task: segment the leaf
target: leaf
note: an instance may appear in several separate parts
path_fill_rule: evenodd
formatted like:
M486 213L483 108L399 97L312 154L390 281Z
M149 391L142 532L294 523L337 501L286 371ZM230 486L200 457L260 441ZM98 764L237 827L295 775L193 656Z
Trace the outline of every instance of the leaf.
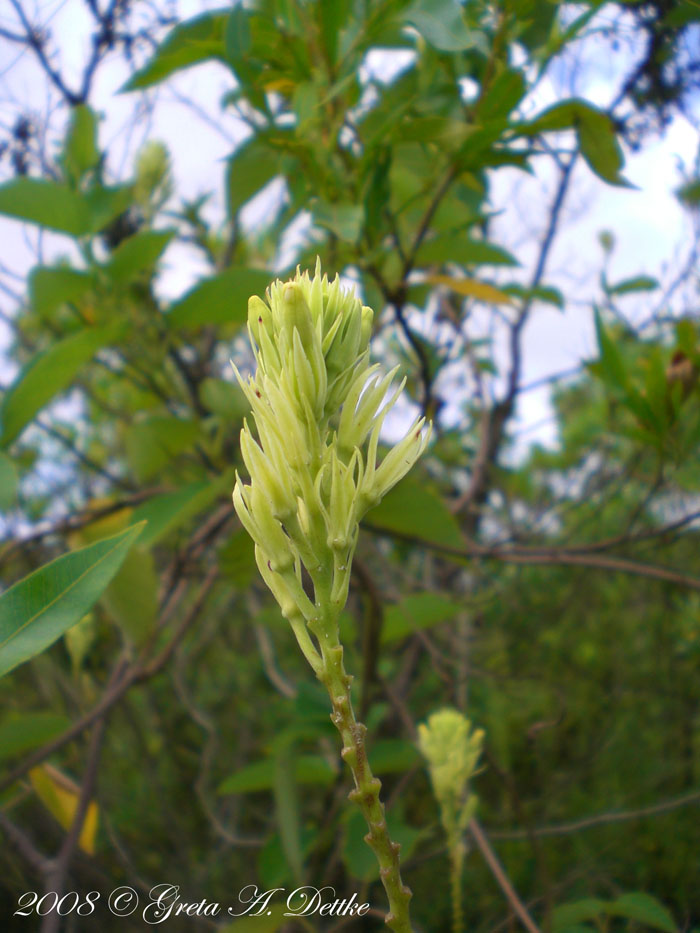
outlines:
M275 759L271 757L246 766L225 779L218 789L218 794L246 793L271 790L274 784L275 776ZM334 780L336 773L326 760L319 755L306 754L297 756L294 762L294 775L298 784L327 786Z
M380 504L369 512L365 524L374 529L404 534L410 537L455 548L464 548L464 543L457 521L434 491L424 484L411 477L407 477L386 495Z
M147 521L146 527L138 541L144 547L150 547L208 506L220 493L225 483L232 482L228 475L224 474L219 482L195 482L170 493L166 493L153 497L133 511L132 518L134 522Z
M254 544L248 533L243 528L239 528L219 552L219 563L222 573L239 589L246 589L257 576L257 567L254 550Z
M380 775L394 773L405 773L420 759L415 743L402 739L382 739L372 743L368 750L369 759L373 772Z
M381 635L381 644L389 644L407 637L417 631L432 627L453 618L460 610L460 605L434 593L426 592L407 597L399 603L389 606L385 612Z
M148 481L161 471L174 458L184 450L193 446L200 433L200 423L193 419L186 420L171 416L153 415L131 425L126 432L124 440L128 461L137 479L142 482Z
M55 767L49 764L43 764L29 771L29 777L34 790L47 808L66 831L71 828L80 799L81 788ZM95 839L98 822L98 809L97 804L93 799L88 805L77 844L89 855L93 855L95 850Z
M156 572L152 553L144 549L142 539L126 556L119 570L102 595L101 603L132 644L140 646L153 631L158 613L158 576Z
M66 137L62 159L64 167L69 177L75 182L79 182L88 170L96 166L100 158L97 142L97 119L93 111L85 103L72 108L70 123Z
M130 199L130 190L125 187L103 188L98 186L87 193L80 193L64 185L49 180L24 177L18 177L0 186L0 213L76 237L85 236L97 232L127 207Z
M308 125L313 119L318 112L319 104L319 96L317 86L311 81L304 81L296 86L293 96L292 105L297 118L297 132L302 133L308 130Z
M624 162L622 152L617 139L612 121L606 114L592 108L581 110L576 128L581 152L589 167L598 177L612 185L624 187L633 187L619 174Z
M13 508L16 503L18 480L17 472L14 463L5 453L0 451L0 509L7 510Z
M42 746L65 731L70 726L70 721L66 716L50 712L29 712L21 714L12 714L6 717L0 724L0 760L12 758L32 749Z
M280 173L279 155L257 135L238 149L228 161L226 176L227 200L230 216L234 217L240 208L244 204Z
M518 69L506 68L489 84L480 106L481 113L488 114L488 120L494 120L508 116L519 104L527 92L527 83L522 72Z
M619 174L623 163L622 151L617 139L612 121L608 115L585 100L575 98L554 104L529 123L518 125L518 132L531 136L544 132L571 129L576 131L581 152L592 171L609 184L626 187L634 187Z
M553 930L557 933L561 933L573 926L589 920L595 920L605 911L607 904L598 898L587 898L556 907L553 912L552 919Z
M507 285L503 285L502 290L508 294L526 301L536 300L553 305L560 309L564 309L564 297L558 289L551 286L546 286L540 285L533 288L528 288L516 283L510 283Z
M63 304L67 303L76 304L94 287L94 280L91 273L63 266L55 267L38 266L33 269L29 278L29 297L32 307L40 314L46 316L50 315Z
M143 272L151 270L176 233L173 229L161 231L149 230L139 232L122 241L114 252L105 268L108 275L116 281L130 281Z
M618 388L627 389L629 381L622 356L615 341L609 335L603 323L599 312L596 308L595 315L595 325L600 355L601 377L607 382Z
M263 270L232 266L224 272L207 279L194 286L182 299L174 304L166 315L166 319L170 326L176 328L197 327L207 324L231 324L242 325L247 319L248 298L254 295L262 295L274 276L270 273Z
M90 610L118 570L132 545L142 530L143 525L134 525L119 534L60 557L40 568L15 584L0 596L0 677L47 648Z
M229 421L240 421L250 410L249 404L240 386L236 383L221 379L205 378L199 386L199 397L203 406L210 412L221 416Z
M676 933L678 928L667 908L656 898L644 892L630 892L622 895L607 905L606 910L610 916L623 917L664 933Z
M481 240L474 240L451 233L441 234L422 244L417 253L416 265L455 263L461 265L473 264L518 266L519 262L510 252L495 244Z
M331 63L335 64L337 56L340 35L342 30L350 25L349 17L351 5L350 0L333 0L333 2L322 2L317 5L317 16L319 20L324 49Z
M610 295L622 295L642 291L651 291L659 288L659 284L657 280L649 276L639 276L623 280L615 285L607 287L606 292Z
M445 285L456 293L466 297L472 297L484 302L494 304L512 304L512 297L505 292L487 283L467 278L455 278L445 275L432 275L425 278L428 283L434 285Z
M294 779L295 754L290 744L278 748L274 757L274 778L273 791L277 821L283 851L296 883L301 884L303 872L303 856L301 842L301 834L299 804L296 783Z
M360 235L364 218L364 210L362 206L348 203L330 203L319 201L314 205L312 212L313 223L327 229L341 240L352 243L356 243Z
M677 189L675 193L681 202L690 208L697 208L700 204L700 179L694 179Z
M462 15L463 7L457 0L419 0L404 12L403 18L406 23L416 28L426 41L440 51L455 52L483 46L483 35L467 28Z
M180 24L171 31L148 63L133 75L119 91L124 92L147 88L164 80L177 71L213 58L225 61L224 33L228 18L229 10L223 10L209 12Z
M43 353L38 354L24 367L6 393L0 407L0 446L7 447L43 407L57 395L70 386L79 370L102 347L112 342L122 329L120 325L103 328L88 328L60 340Z

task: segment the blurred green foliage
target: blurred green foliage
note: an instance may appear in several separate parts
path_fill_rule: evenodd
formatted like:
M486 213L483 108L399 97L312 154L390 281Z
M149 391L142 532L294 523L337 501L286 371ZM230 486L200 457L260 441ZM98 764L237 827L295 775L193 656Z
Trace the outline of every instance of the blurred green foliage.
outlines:
M611 285L601 270L596 358L553 392L560 442L554 450L534 446L518 461L506 456L522 383L521 330L547 304L565 308L572 297L549 284L543 271L560 207L553 201L539 269L528 280L503 281L522 261L489 236L491 178L504 166L526 171L548 159L563 196L577 156L606 184L625 185L617 117L582 99L564 100L527 120L517 108L557 55L580 38L603 3L580 3L573 18L547 0L331 0L257 0L200 16L173 28L123 91L140 92L197 63L216 60L232 79L221 110L246 121L251 134L224 165L227 218L221 227L205 221L201 202L181 203L162 145L149 143L126 181L107 183L97 115L86 105L76 107L50 178L17 177L0 185L0 213L68 236L71 259L35 267L13 323L12 357L19 366L0 406L0 502L7 520L0 555L9 589L0 597L0 671L14 669L1 683L2 811L49 856L66 834L21 770L30 752L56 742L49 761L81 784L89 755L90 713L116 692L100 756L95 854L72 859L67 891L177 882L185 899L230 902L240 888L330 884L381 909L381 891L358 817L344 805L348 789L322 687L311 682L293 640L257 577L250 541L235 520L230 498L245 403L227 368L230 355L246 355L239 339L249 297L298 264L347 274L378 315L375 358L406 369L410 401L435 419L434 439L424 462L366 518L344 627L348 668L356 673L357 703L369 726L371 763L386 785L391 832L400 843L417 929L441 932L450 925L447 855L427 774L416 751L413 725L444 704L455 704L486 734L482 772L473 780L480 816L508 876L544 931L686 930L700 924L699 742L700 580L696 575L700 436L698 317L661 314L635 331L620 311L628 297L660 292L646 273ZM465 915L469 928L487 932L504 926L511 910L487 864L472 844L465 871ZM210 272L171 304L158 298L157 278L174 243L200 251ZM3 843L0 912L11 930L18 895L40 883L9 839ZM266 225L250 229L240 222L243 209L276 178L287 193ZM362 72L371 49L410 51L405 67L385 82ZM508 360L493 339L468 339L466 325L477 309L506 324ZM444 379L456 363L472 382L456 399ZM678 193L690 211L697 207L697 179ZM307 216L312 227L300 234L283 250L290 226ZM700 19L688 6L688 16L663 28L681 30ZM460 409L456 425L441 417L448 400ZM40 464L49 465L51 488L36 481ZM105 913L98 929L128 929ZM254 928L284 929L277 914ZM37 762L45 788L55 772ZM438 309L438 330L421 327ZM479 89L468 97L463 77Z

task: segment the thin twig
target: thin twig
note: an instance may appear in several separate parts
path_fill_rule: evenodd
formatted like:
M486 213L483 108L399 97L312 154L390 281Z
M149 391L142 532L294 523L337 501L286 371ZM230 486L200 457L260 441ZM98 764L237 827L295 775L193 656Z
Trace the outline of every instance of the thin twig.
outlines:
M476 819L472 818L469 824L469 829L483 857L507 899L513 910L529 933L541 933L541 929L534 922L510 881L495 853L491 847L485 834Z

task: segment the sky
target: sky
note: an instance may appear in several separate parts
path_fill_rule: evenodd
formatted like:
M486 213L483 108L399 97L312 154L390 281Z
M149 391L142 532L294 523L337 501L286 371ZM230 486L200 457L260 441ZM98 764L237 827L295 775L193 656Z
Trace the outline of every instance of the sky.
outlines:
M613 232L616 246L609 258L607 273L611 282L644 273L669 283L692 246L692 220L673 195L698 156L698 105L690 118L677 115L661 137L646 141L640 152L626 152L625 176L636 188L612 188L596 178L582 161L577 166L562 217L561 228L547 266L544 283L558 286L568 298L564 312L543 304L537 304L525 330L523 384L534 387L522 395L518 411L516 451L523 453L531 442L553 445L557 438L546 380L596 355L591 304L600 299L599 276L604 257L597 238L602 230ZM98 72L91 103L102 116L100 140L108 145L111 171L116 178L128 176L136 150L147 140L163 140L170 152L176 192L187 199L211 193L207 211L214 222L223 219L223 161L246 135L246 127L219 104L233 84L230 74L219 64L205 64L180 73L164 85L144 94L117 94L130 72L126 62L113 56ZM523 282L530 277L556 180L544 159L537 162L532 177L511 168L492 172L490 203L495 213L489 238L519 255ZM581 96L604 107L613 99L621 77L638 51L638 38L632 30L613 55L602 32L556 63L522 104L523 115L532 115L567 96ZM18 114L28 112L45 121L47 113L57 135L65 118L33 55L0 38L0 122L11 126ZM77 85L89 48L90 24L83 0L34 0L34 21L48 24L59 52L60 69L69 85ZM0 281L18 288L40 253L45 259L70 254L70 240L53 234L42 234L0 217ZM164 299L175 299L209 270L196 250L178 244L167 250L157 288ZM624 312L634 323L647 318L658 302L662 291L631 296L624 301ZM365 66L385 78L408 62L389 52L376 52ZM221 4L196 0L174 0L169 5L180 20ZM246 222L254 226L275 203L275 191L267 192L246 208ZM0 27L16 27L8 2L0 8ZM9 361L0 359L0 385L7 385L13 373ZM390 435L401 430L406 409L387 423ZM13 297L0 289L0 310L11 314ZM7 345L7 330L0 325L0 346ZM497 352L504 351L504 341L497 335ZM511 281L515 276L508 271L502 278Z

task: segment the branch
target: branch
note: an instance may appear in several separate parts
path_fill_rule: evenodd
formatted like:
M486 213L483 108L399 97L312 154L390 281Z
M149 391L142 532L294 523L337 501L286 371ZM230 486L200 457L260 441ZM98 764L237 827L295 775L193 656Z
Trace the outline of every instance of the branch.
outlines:
M534 299L530 295L519 310L517 320L511 325L510 342L510 353L511 363L505 396L490 409L484 409L482 414L479 447L470 482L466 492L454 503L453 512L459 512L468 505L479 505L485 500L488 490L490 469L497 458L504 436L506 423L513 413L519 389L521 370L521 334L530 313ZM529 286L532 291L540 284L555 236L578 151L574 151L566 165L562 168L559 182L549 214L549 219Z
M490 831L491 838L501 840L516 841L527 840L529 836L546 837L565 835L599 826L635 820L668 812L688 806L700 804L700 790L698 790L645 807L626 811L611 811L595 815L575 821L544 826L530 830L521 829L498 831Z
M529 933L542 933L536 925L518 895L489 843L485 834L476 819L472 818L469 824L469 829L483 857L513 910Z
M368 524L364 524L365 529L373 533L385 535L409 542L436 552L464 558L477 557L519 564L577 566L623 573L660 580L700 591L700 578L690 576L662 566L631 560L623 557L609 556L593 553L581 553L555 549L517 548L503 548L484 546L471 540L464 549L425 540L419 537L395 531L390 531Z

